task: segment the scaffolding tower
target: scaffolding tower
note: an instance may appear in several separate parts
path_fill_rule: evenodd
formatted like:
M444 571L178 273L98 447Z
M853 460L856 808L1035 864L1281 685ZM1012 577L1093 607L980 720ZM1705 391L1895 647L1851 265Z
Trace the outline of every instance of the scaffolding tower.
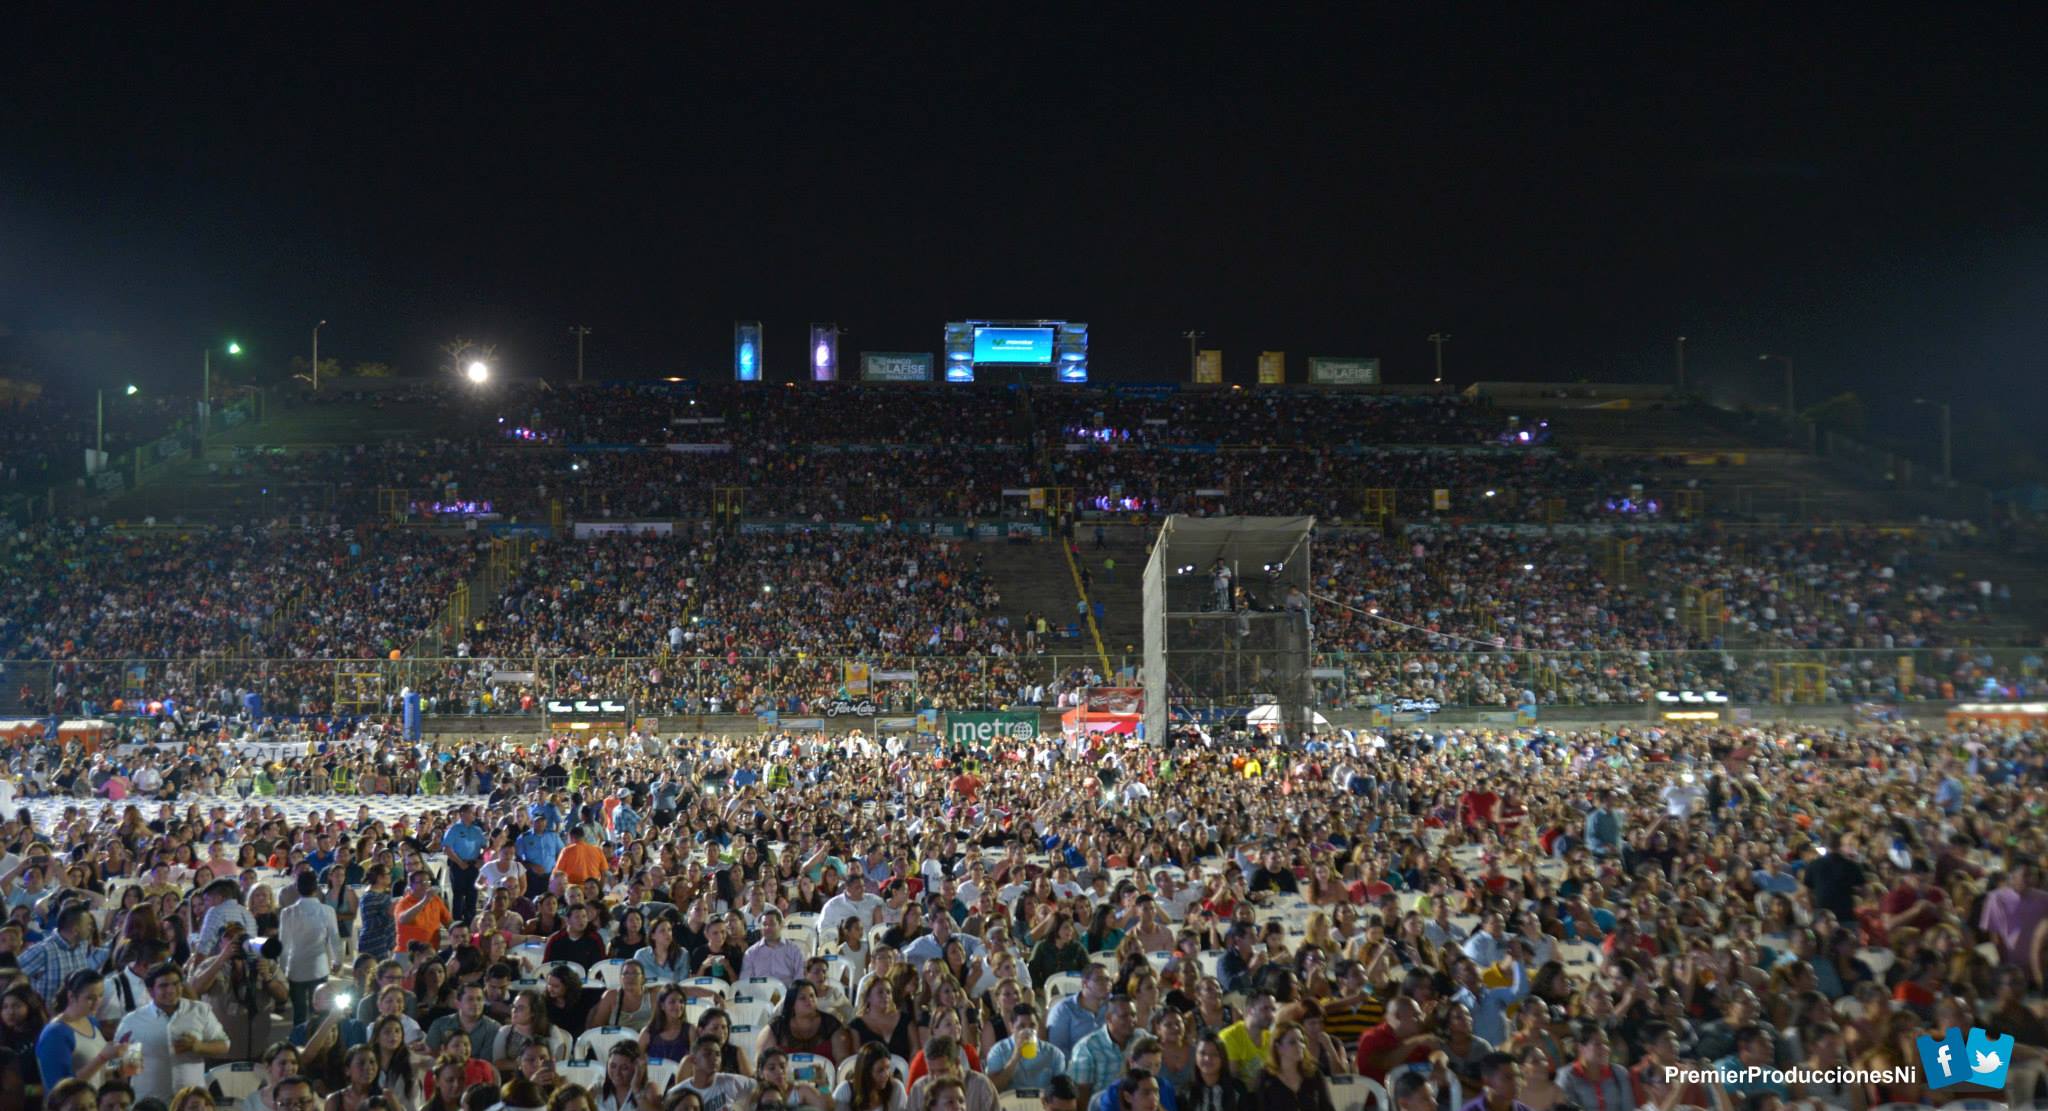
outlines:
M1145 738L1156 745L1167 740L1170 704L1246 711L1261 704L1277 704L1285 735L1296 739L1312 719L1312 630L1308 603L1312 517L1193 517L1174 514L1162 524L1143 577Z

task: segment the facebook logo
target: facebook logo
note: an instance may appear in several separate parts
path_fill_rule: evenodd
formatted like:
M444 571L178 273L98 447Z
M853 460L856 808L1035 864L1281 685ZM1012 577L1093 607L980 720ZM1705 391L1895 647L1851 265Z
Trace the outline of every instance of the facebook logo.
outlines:
M2001 1089L2005 1086L2014 1043L2012 1034L1994 1038L1981 1028L1971 1028L1966 1038L1961 1029L1950 1027L1939 1041L1926 1034L1916 1040L1928 1089L1938 1089L1961 1083Z

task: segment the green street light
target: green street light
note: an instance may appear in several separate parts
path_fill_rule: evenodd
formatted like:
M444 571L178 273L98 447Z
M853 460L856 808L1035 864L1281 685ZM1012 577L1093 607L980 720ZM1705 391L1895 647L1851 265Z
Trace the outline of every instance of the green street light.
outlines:
M139 391L138 387L134 384L130 384L125 387L125 394L128 396L135 396Z
M242 347L237 342L231 341L226 346L227 353L234 355L238 355L242 353Z

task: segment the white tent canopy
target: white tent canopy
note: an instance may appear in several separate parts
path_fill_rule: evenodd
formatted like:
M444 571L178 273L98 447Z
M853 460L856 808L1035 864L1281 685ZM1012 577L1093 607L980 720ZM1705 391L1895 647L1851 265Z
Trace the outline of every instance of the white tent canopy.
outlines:
M1276 703L1268 703L1253 708L1247 715L1247 724L1254 727L1263 725L1276 726L1282 724L1282 708ZM1328 719L1312 708L1303 707L1302 718L1314 727L1327 727L1331 724Z

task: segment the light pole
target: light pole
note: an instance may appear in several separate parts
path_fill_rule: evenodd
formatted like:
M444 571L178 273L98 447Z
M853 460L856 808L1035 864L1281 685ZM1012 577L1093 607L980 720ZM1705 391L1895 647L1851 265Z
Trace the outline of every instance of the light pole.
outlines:
M94 473L101 468L101 458L104 454L104 389L95 388L95 407L96 417ZM129 383L124 390L124 395L133 396L139 392L138 387Z
M570 327L569 331L576 336L577 346L576 375L577 381L580 385L584 380L584 339L592 330L587 326L578 325Z
M1913 402L1916 406L1937 406L1940 414L1940 443L1941 471L1944 484L1952 483L1952 454L1951 403L1944 401L1939 402L1917 397Z
M1793 361L1787 356L1767 353L1759 357L1759 362L1767 362L1775 359L1783 364L1785 375L1784 385L1785 389L1784 406L1785 417L1788 433L1796 430L1797 420L1795 404L1795 375Z
M1189 341L1190 361L1190 382L1196 382L1198 378L1199 352L1198 346L1200 340L1206 334L1196 330L1188 330L1182 334Z
M1685 349L1687 337L1679 335L1676 339L1676 373L1678 394L1683 395L1686 389Z
M1427 339L1434 345L1435 375L1434 382L1441 384L1444 376L1443 365L1443 343L1453 337L1447 333L1432 333Z
M320 369L318 353L318 341L320 329L327 322L323 319L316 324L312 331L312 372L311 381L312 389L317 393L319 386Z
M202 439L207 435L210 429L210 364L211 346L202 349L202 392L200 398L200 415L199 434ZM238 356L243 352L240 343L231 340L225 346L226 354ZM128 393L135 392L132 386Z

